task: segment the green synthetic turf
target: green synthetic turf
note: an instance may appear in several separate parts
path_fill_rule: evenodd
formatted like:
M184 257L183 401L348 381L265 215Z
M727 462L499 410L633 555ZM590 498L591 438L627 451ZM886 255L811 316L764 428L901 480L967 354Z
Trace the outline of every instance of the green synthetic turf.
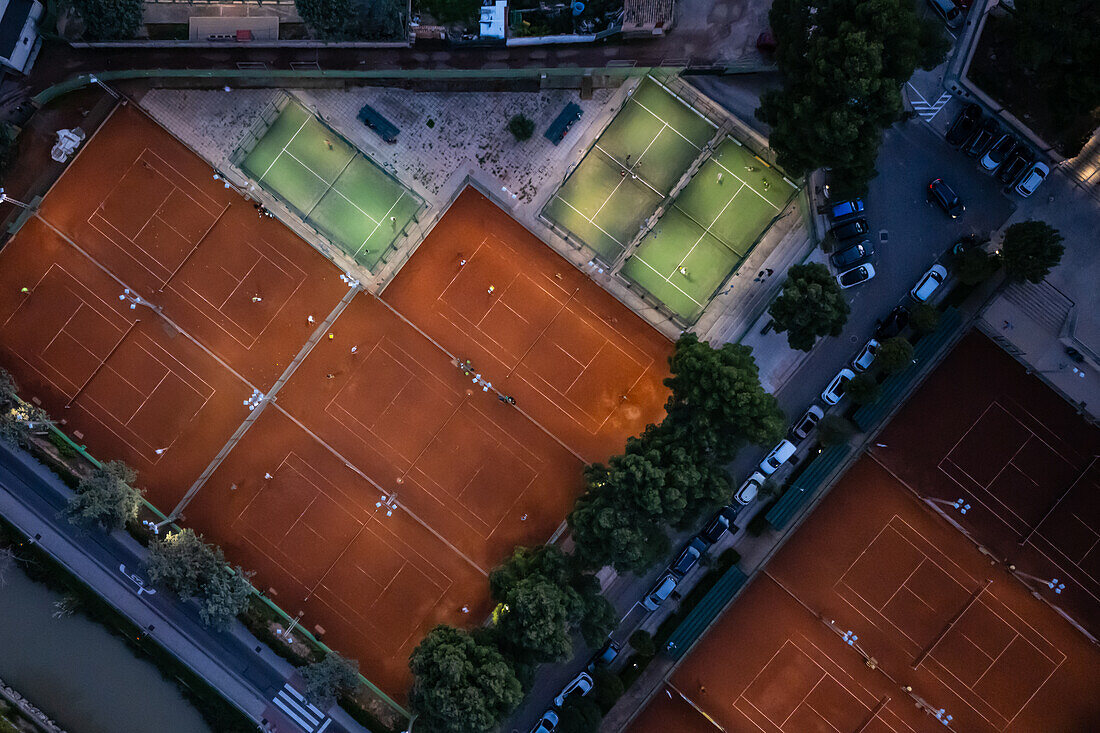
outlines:
M632 97L632 101L645 109L664 123L675 129L697 147L702 148L714 135L717 129L715 125L700 115L691 107L652 79L647 78L635 91Z
M414 217L421 206L420 200L384 171L297 103L291 101L241 164L242 168L263 187L283 199L309 223L362 265L373 268Z
M624 265L621 272L659 299L674 312L688 320L693 320L701 313L707 302L741 258L691 219L675 208L671 208L644 238L635 252ZM686 275L680 272L681 266L687 269Z

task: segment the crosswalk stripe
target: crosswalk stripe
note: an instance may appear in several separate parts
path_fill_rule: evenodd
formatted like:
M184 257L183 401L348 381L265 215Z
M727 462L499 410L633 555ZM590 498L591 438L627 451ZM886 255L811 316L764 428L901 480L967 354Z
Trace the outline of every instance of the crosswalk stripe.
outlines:
M315 713L318 718L324 717L324 713L313 705L300 693L294 688L289 685L285 685L284 689L290 692L298 701L306 706Z
M313 724L304 721L285 703L277 697L272 701L279 707L301 727L309 733L313 733L315 728Z
M284 712L307 733L321 733L331 724L332 719L327 717L324 713L311 703L298 691L286 683L271 701Z
M280 692L279 697L283 699L286 703L297 711L300 716L308 721L314 728L323 716L313 714L303 706L284 692Z

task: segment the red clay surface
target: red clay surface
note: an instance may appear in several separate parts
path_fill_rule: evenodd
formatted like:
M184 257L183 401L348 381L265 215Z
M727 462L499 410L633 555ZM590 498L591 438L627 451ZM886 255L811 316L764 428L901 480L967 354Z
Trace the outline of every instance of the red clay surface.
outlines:
M641 321L605 294L602 300L578 284L584 277L536 252L524 253L526 276L571 287L572 296L533 345L582 342L593 350L572 383L557 393L523 393L525 381L512 377L518 410L475 388L441 348L383 302L363 293L355 297L277 395L187 507L183 521L224 547L231 560L257 572L254 582L310 629L320 626L329 645L359 659L367 676L400 699L409 680L406 657L425 632L441 621L463 626L483 619L491 607L485 574L516 545L544 542L562 520L582 486L580 455L600 458L660 415L669 342L646 326L638 340L649 353L622 342ZM213 179L210 168L133 107L121 107L102 127L47 196L39 213L0 252L0 362L14 373L26 397L40 403L99 459L123 459L136 468L150 501L170 511L250 413L243 403L256 387L266 393L316 329L347 293L340 271L293 234ZM525 323L517 320L495 326L492 337L521 344ZM506 218L491 221L497 236L530 235ZM445 331L446 320L435 322L441 342L464 345L469 337ZM160 310L118 299L127 286ZM487 215L467 193L443 221L469 206ZM603 418L584 423L560 417L594 410ZM421 276L438 285L442 277L415 257ZM627 353L646 368L639 371L606 354ZM398 508L389 517L375 503L395 496ZM532 381L540 372L519 361L517 373ZM610 388L619 402L591 408ZM561 397L570 406L556 415L552 400ZM431 292L431 287L412 283L404 291ZM563 281L537 268L561 268ZM491 365L470 349L463 354Z
M459 359L468 359L497 389L516 398L517 405L589 462L603 461L622 451L623 437L640 433L649 422L659 421L668 392L662 383L673 348L670 342L481 194L470 187L462 193L381 296Z
M1094 731L1100 718L1094 683L1100 673L1100 653L1084 636L981 553L966 538L918 500L871 457L858 462L673 674L669 686L630 728L631 733L701 732L714 729L701 713L708 714L727 731L803 733L819 731L943 731L944 723L915 705L918 699L951 717L951 731ZM858 648L876 660L877 670L865 665L863 654L842 637L854 631Z
M930 377L879 437L889 447L876 450L876 457L900 479L923 495L951 502L961 498L971 506L965 515L940 505L979 542L1035 579L1028 579L1043 596L1065 610L1095 636L1100 636L1100 455L1100 430L1088 424L1065 402L977 330L968 335ZM1057 578L1066 586L1060 595L1036 581Z

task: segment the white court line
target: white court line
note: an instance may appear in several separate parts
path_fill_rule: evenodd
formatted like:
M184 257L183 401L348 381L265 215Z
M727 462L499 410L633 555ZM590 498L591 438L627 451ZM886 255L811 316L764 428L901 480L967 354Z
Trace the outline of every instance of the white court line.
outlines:
M655 136L643 151L634 165L629 165L622 161L620 161L614 156L595 143L594 147L604 154L610 160L616 164L631 172L632 177L636 178L662 198L666 197L661 191L647 181L642 175L634 173L634 168L641 160L641 158L657 138ZM624 181L619 181L620 184Z
M400 191L398 197L387 211L382 220L375 223L375 227L371 232L364 240L353 256L353 258L357 257L380 226L385 219L386 216L389 216L392 211L405 195L405 191ZM341 193L338 190L337 193Z
M340 191L334 188L335 181L329 182L310 168L302 161L288 151L287 150L286 155L293 159L312 174L328 186L319 198L317 203L313 208L330 192L334 192L363 214L367 218L376 224L380 223L367 213ZM309 214L306 214L306 218L309 218Z
M687 143L697 150L702 150L702 148L694 143L684 135L675 127L670 124L639 101L634 97L632 95L631 100L662 123L666 127L672 130L676 134L680 136ZM695 111L690 107L686 107L690 110Z
M287 146L295 139L297 135L308 123L310 118L307 112L307 117L299 128L282 148L277 156L276 156L268 167L258 180L262 181L282 155L283 153L287 152Z
M752 191L778 212L780 208L759 192L722 163L715 157L709 158L716 164L732 176L743 183Z
M555 193L555 198L557 198L579 214L583 218L617 243L621 247L625 250L625 245L615 237L609 233L580 211L568 201Z
M670 284L674 288L683 294L693 302L702 307L704 304L699 302L658 271L647 262L641 258L637 258L637 260L650 269L660 277Z

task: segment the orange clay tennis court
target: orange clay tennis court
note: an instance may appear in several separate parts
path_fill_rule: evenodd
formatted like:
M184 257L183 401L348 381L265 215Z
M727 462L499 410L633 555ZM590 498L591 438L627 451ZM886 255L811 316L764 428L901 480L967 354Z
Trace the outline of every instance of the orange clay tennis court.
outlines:
M595 352L585 357L598 387L561 385L571 414L584 415L593 394L614 391L628 398L594 411L599 418L569 432L550 393L516 393L515 408L474 386L442 344L459 348L467 337L437 329L435 342L390 305L365 293L350 296L339 269L212 176L210 168L135 108L121 106L84 148L32 218L0 252L0 358L24 389L102 460L121 458L137 468L150 501L169 512L251 415L245 403L255 390L281 389L197 491L182 520L225 548L229 559L257 572L254 582L308 628L323 628L326 643L360 660L368 677L397 697L404 697L409 652L427 630L441 621L466 626L483 618L491 606L484 575L516 545L543 542L560 524L580 490L583 460L605 458L631 434L659 418L665 390L659 382L672 344L652 330L642 342L648 353L626 344L614 346L645 368L610 374L600 353L645 324L560 260L542 258L545 246L531 237L511 243L531 280L571 285L570 307L553 318L555 343L571 343L570 329L583 333ZM480 332L490 339L517 343L524 324L506 321ZM308 354L282 384L288 364L308 345ZM330 316L331 324L311 346L311 335ZM493 230L511 236L500 211ZM466 193L444 221L471 202ZM421 266L422 276L439 281L439 274ZM584 368L573 379L585 386Z
M925 506L873 459L864 457L852 468L785 546L702 639L669 680L669 690L657 694L653 717L644 712L630 729L632 733L714 730L704 713L728 731L802 732L807 731L942 731L948 714L951 731L1077 731L1091 729L1100 711L1093 688L1100 671L1100 653L1082 635Z

